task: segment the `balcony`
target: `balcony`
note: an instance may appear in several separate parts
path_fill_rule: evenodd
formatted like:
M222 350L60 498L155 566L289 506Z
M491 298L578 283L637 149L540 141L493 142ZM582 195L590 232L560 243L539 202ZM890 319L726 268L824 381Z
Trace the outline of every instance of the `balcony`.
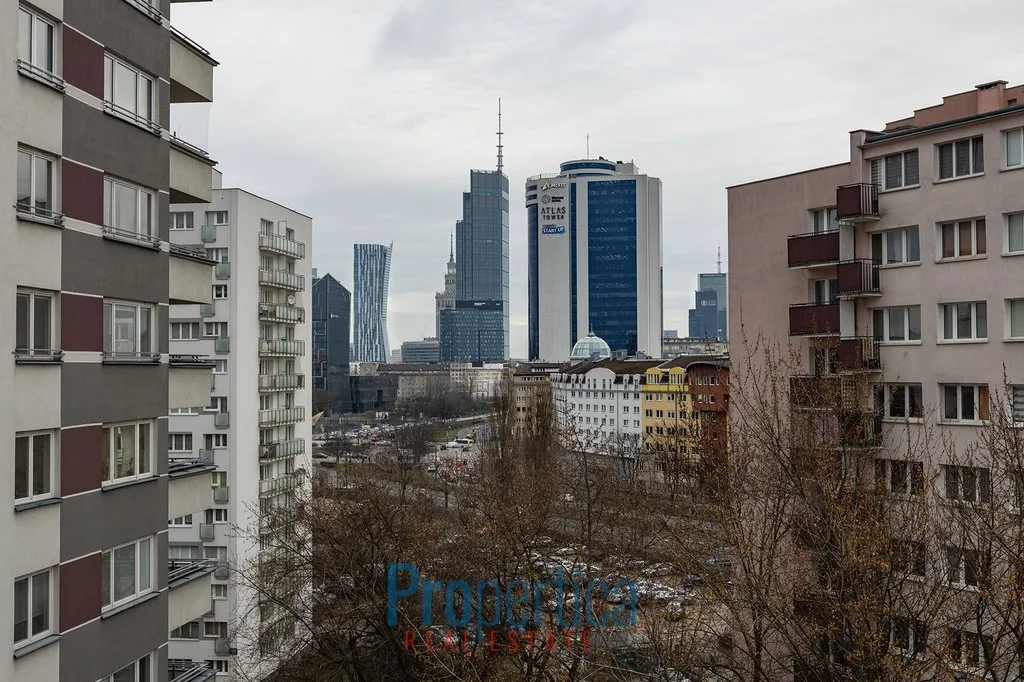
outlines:
M880 296L879 268L880 262L866 259L844 261L838 264L837 270L838 298L853 298L867 296Z
M259 319L262 321L267 321L287 323L302 323L304 320L304 308L295 306L268 304L259 304Z
M169 247L169 304L209 304L212 300L212 292L210 284L211 270L214 262L207 258L205 251L191 248L172 243Z
M259 383L259 391L264 392L287 391L296 390L304 388L305 383L303 374L283 374L272 375L259 375L258 379Z
M821 233L793 235L787 239L788 262L789 268L807 268L834 265L839 262L839 231Z
M228 504L230 499L229 490L229 486L217 486L213 488L213 495L212 495L214 503L219 504Z
M304 291L304 277L296 273L283 270L269 269L259 269L259 284L294 291Z
M821 376L795 376L790 378L790 405L795 408L810 409L819 409L824 408L832 402L839 389L839 377Z
M208 682L216 677L216 671L208 667L205 662L196 662L190 659L168 659L168 682Z
M175 518L198 512L210 506L210 482L209 473L215 470L215 466L196 460L178 460L168 464L168 518Z
M204 303L200 305L200 316L204 318L209 317L213 317L215 314L215 303Z
M168 387L168 406L172 408L202 407L209 404L211 391L211 374L214 364L203 356L193 355L169 355Z
M283 339L279 340L260 339L259 355L262 357L274 357L285 356L296 357L304 355L304 341Z
M229 428L230 424L230 412L217 412L214 416L214 424L216 428Z
M268 443L260 445L259 451L259 455L261 459L273 460L298 456L305 452L305 443L304 439L294 439Z
M231 650L230 641L226 638L219 638L215 640L214 649L216 654L221 655L226 655L230 654Z
M219 354L225 354L230 352L230 337L224 337L222 338L216 338L214 343L215 352Z
M277 478L260 480L259 485L259 497L263 498L270 497L292 490L298 486L299 480L295 474L285 474Z
M838 187L836 192L837 200L837 219L852 222L870 222L880 220L878 197L878 185L866 183L858 183Z
M199 534L201 542L212 542L215 538L215 528L214 524L202 523L199 526Z
M839 334L839 303L806 303L791 305L789 309L790 325L790 336L829 336Z
M231 264L228 262L222 262L215 265L214 272L216 279L221 280L230 279L231 275Z
M170 31L171 35L170 48L170 101L175 104L180 103L213 102L213 70L218 64L207 50L181 32L172 27Z
M167 580L168 588L168 629L175 629L187 623L202 617L212 607L211 588L214 565L206 561L182 560L169 560Z
M272 234L260 234L259 239L259 248L262 250L294 258L304 258L305 254L305 244L280 235Z
M171 203L208 203L212 201L212 170L216 163L205 151L172 135L170 147L170 163L169 186Z
M292 407L290 408L283 408L260 410L258 414L258 423L260 428L265 428L282 425L293 424L304 420L305 416L305 411L304 407Z
M230 576L230 570L229 565L225 562L219 562L216 566L214 574L214 578L221 580L227 580Z
M882 446L882 415L860 412L840 413L838 420L839 424L839 432L836 447L843 449L878 448Z
M848 337L839 339L835 360L838 371L847 372L876 372L881 370L878 340L870 337Z
M211 243L216 241L217 237L217 225L204 225L201 229L201 241L204 243Z

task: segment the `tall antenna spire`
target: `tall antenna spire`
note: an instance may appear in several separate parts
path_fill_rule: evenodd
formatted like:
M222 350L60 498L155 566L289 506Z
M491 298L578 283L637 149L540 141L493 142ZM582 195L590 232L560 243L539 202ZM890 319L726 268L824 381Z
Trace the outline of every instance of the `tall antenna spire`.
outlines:
M587 132L586 137L586 158L589 159L590 157L589 134Z
M454 261L454 233L450 233L450 261Z
M718 274L722 274L722 268L721 251L720 242L718 245L717 269Z
M503 151L501 117L501 99L499 96L498 101L498 126L497 137L498 141L497 148L497 169L500 174L503 169Z

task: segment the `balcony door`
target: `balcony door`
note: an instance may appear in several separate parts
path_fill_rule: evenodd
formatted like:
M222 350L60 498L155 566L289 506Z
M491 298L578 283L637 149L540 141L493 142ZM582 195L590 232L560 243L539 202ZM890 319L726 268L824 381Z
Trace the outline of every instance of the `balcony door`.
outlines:
M837 302L838 298L838 278L830 278L826 279L812 280L811 285L811 302L820 305L831 304Z

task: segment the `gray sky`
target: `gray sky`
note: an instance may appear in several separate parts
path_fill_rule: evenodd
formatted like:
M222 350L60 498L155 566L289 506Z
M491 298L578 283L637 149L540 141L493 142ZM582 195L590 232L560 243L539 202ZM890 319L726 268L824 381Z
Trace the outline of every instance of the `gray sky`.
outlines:
M495 166L496 99L502 97L506 170L511 182L511 348L514 358L526 355L526 258L524 180L531 174L557 171L560 161L584 157L587 132L592 156L629 160L663 181L665 326L684 331L698 271L714 271L716 244L726 252L726 185L848 160L848 130L879 127L981 82L1001 79L1021 83L1020 27L1024 24L1024 3L1011 0L533 0L215 0L211 3L173 4L173 23L219 59L207 143L229 186L239 186L314 216L313 265L351 286L353 242L393 242L389 331L391 346L434 333L434 292L442 287L450 233L460 212L469 169Z

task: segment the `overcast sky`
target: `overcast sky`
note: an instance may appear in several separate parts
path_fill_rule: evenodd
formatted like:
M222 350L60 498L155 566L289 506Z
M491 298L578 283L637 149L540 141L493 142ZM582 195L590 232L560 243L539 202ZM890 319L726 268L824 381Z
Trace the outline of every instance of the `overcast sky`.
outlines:
M390 346L434 334L434 292L442 287L450 233L461 213L461 193L468 189L469 169L495 167L496 98L502 97L506 172L511 182L511 349L513 357L526 357L527 305L524 181L528 175L557 171L560 161L584 157L589 132L591 156L635 161L643 172L663 179L665 326L684 332L698 272L714 272L716 245L726 253L726 186L848 159L848 130L879 127L979 83L999 79L1021 83L1023 3L1005 0L504 0L215 0L211 3L173 4L172 22L219 59L207 144L229 186L238 186L314 216L313 265L351 287L353 242L394 242L389 319Z

